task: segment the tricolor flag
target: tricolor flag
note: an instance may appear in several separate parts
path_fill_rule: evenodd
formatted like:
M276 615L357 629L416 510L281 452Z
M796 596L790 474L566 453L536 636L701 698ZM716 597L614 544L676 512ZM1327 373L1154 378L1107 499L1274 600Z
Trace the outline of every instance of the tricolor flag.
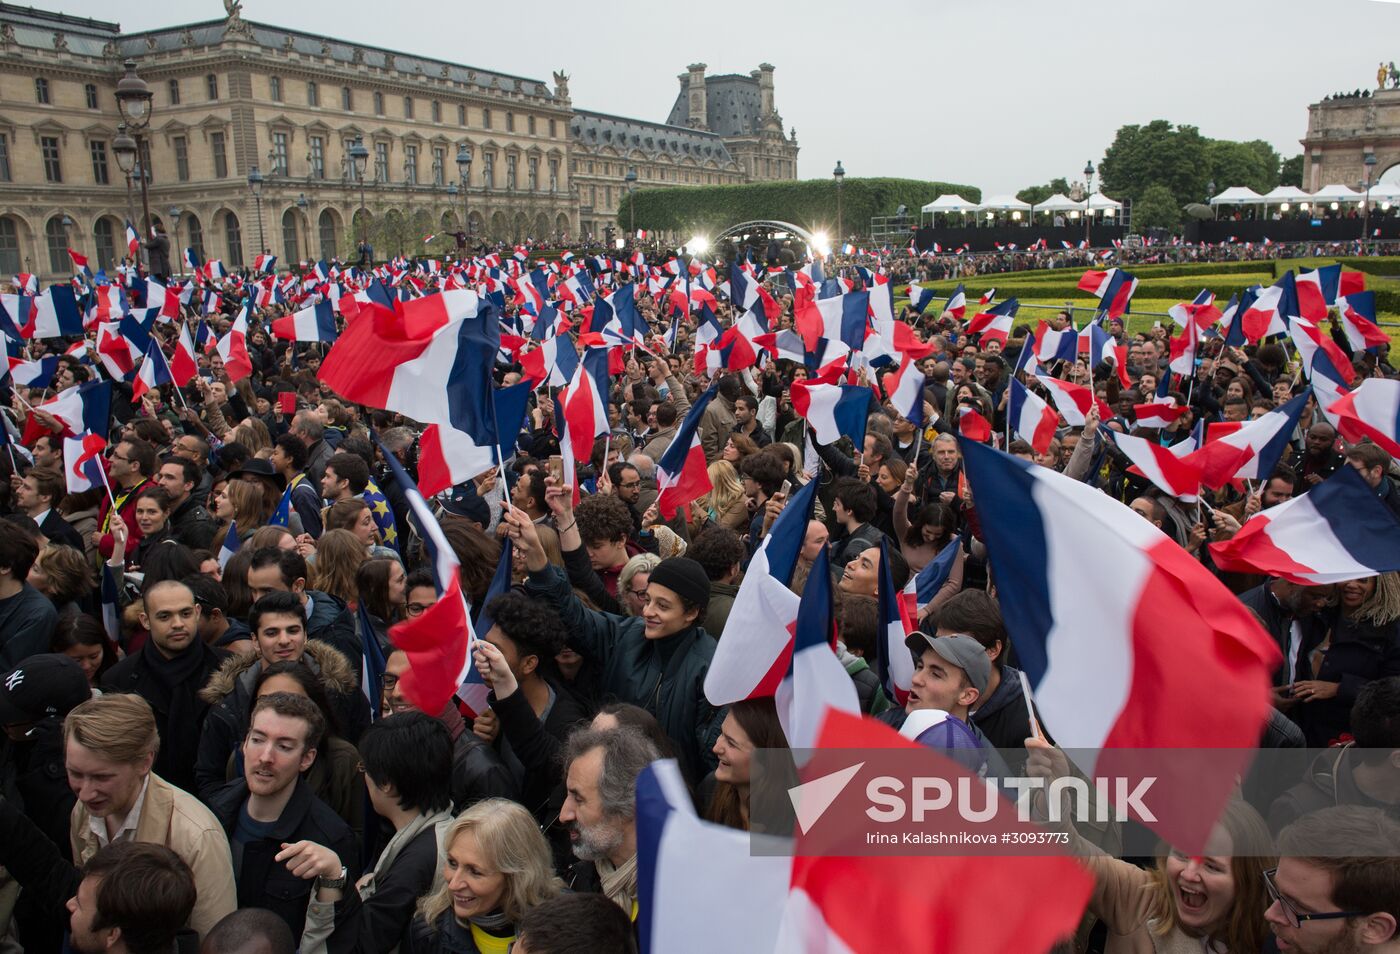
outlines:
M916 626L914 614L910 613L903 593L895 588L889 557L890 540L882 533L880 543L880 562L877 590L879 625L876 642L878 672L886 695L899 706L904 706L908 698L914 672L913 659L905 641Z
M707 463L698 433L698 428L703 414L718 390L718 380L693 402L674 437L656 464L656 481L659 494L657 504L660 515L664 520L671 520L679 507L687 506L712 489L707 469Z
M271 326L273 336L282 340L334 342L337 336L333 305L330 300L326 299L299 310L290 315L275 319Z
M1331 409L1350 389L1344 376L1327 353L1319 349L1314 353L1308 375L1309 383L1318 408L1325 419L1335 427L1339 425L1339 418Z
M199 255L193 247L187 247L183 250L182 257L183 263L190 272L197 274L201 272L203 264ZM128 230L132 229L128 223Z
M1082 426L1085 422L1085 417L1091 406L1097 406L1101 420L1106 420L1113 416L1112 409L1097 399L1092 390L1087 386L1075 384L1038 373L1037 378L1046 389L1059 413L1069 426Z
M85 432L79 437L65 437L63 441L63 453L65 470L66 488L69 493L79 493L107 485L102 457L107 445L106 440L99 434Z
M41 388L47 389L52 385L53 377L57 373L59 360L57 355L49 355L36 360L29 361L13 357L8 358L8 368L6 372L11 378L15 386ZM5 375L0 375L1 381Z
M231 558L241 547L241 540L238 533L236 521L231 519L229 526L216 557L220 572L224 569Z
M108 433L112 388L111 381L91 381L64 390L51 400L39 405L39 409L53 415L64 427L66 436L74 436L88 432L104 436Z
M996 580L1016 597L1002 603L1005 622L1048 733L1067 750L1078 750L1081 767L1091 775L1112 776L1122 770L1118 750L1208 747L1236 751L1238 773L1246 768L1271 708L1271 679L1282 658L1273 640L1215 576L1154 526L1098 490L1056 472L969 442L963 442L964 460ZM1178 849L1194 854L1203 847L1235 784L1234 773L1179 774L1158 779L1169 795L1153 828ZM1084 580L1112 579L1115 584L1084 600Z
M128 253L128 257L134 260L136 259L140 242L139 234L130 221L125 221L125 236Z
M935 296L930 289L911 283L908 288L909 304L911 310L922 315L926 307L933 301Z
M390 641L407 655L410 669L399 681L405 696L424 713L441 713L458 690L466 684L472 665L472 646L476 636L460 585L458 560L417 486L390 452L381 446L384 458L409 503L410 515L417 528L439 597L436 603L418 617L395 624L389 631ZM461 700L474 716L486 709L485 693L474 690Z
M1340 297L1337 303L1341 326L1352 351L1370 350L1390 343L1389 336L1376 325L1374 291L1364 291L1351 295Z
M133 383L132 400L139 401L146 392L173 381L172 371L162 350L158 338L151 335L148 347Z
M1359 386L1332 405L1328 410L1335 416L1338 429L1345 440L1355 443L1367 438L1395 457L1400 457L1400 381L1392 379L1368 378Z
M961 282L948 299L940 316L942 318L950 317L959 322L963 320L966 308L966 296L964 287Z
M1176 406L1174 400L1169 398L1169 402L1154 401L1147 404L1134 405L1134 416L1137 426L1162 429L1167 427L1190 410L1187 406ZM1169 376L1163 375L1164 381Z
M1288 333L1288 318L1298 315L1297 291L1293 274L1290 270L1272 286L1259 290L1253 302L1246 308L1242 300L1239 312L1231 326L1232 332L1237 323L1245 339L1253 345L1265 337ZM1232 343L1227 336L1227 344Z
M825 445L834 443L844 435L849 437L858 449L863 446L871 395L870 387L844 384L824 384L794 381L790 387L790 396L794 410L805 419L814 432L816 442Z
M78 307L74 289L71 284L52 285L41 294L32 299L32 307L25 323L20 329L23 337L33 339L81 336L84 331L82 311ZM16 321L20 320L20 315L13 315ZM20 302L24 303L24 298L20 295Z
M1202 483L1209 487L1218 488L1233 480L1261 480L1269 478L1286 450L1297 426L1298 419L1310 396L1303 394L1252 421L1241 423L1211 423L1206 431L1206 443L1193 455L1202 468Z
M1014 433L1029 443L1038 455L1047 453L1058 427L1059 416L1045 401L1025 387L1020 380L1013 378L1009 385L1011 390L1008 400L1007 418Z
M1367 577L1400 569L1400 522L1353 467L1344 466L1308 492L1252 516L1230 540L1209 545L1216 566L1223 571L1270 575L1305 585L1323 585Z
M1130 300L1138 285L1138 280L1130 273L1118 268L1112 268L1105 271L1086 271L1078 283L1078 287L1093 294L1102 301L1102 307L1110 318L1118 317L1130 310Z
M1106 428L1105 430L1121 452L1133 463L1128 472L1138 472L1166 494L1187 503L1196 502L1199 498L1201 483L1201 464L1189 458L1179 458L1168 449L1152 441Z
M774 695L777 712L790 748L800 750L814 747L820 727L828 708L859 715L860 705L854 684L836 655L836 638L831 575L828 550L823 548L814 560L800 599L795 622L793 651L785 674Z
M252 374L252 364L247 350L246 341L248 330L248 308L239 312L228 332L217 340L216 350L222 359L224 368L231 381L235 382Z
M187 322L181 322L179 338L170 363L172 378L177 387L185 387L198 373L196 347Z
M1011 298L974 315L968 322L966 330L967 334L981 334L979 341L984 347L986 342L997 341L1006 346L1020 304L1016 298Z
M724 633L711 661L704 684L705 697L715 706L727 705L740 699L773 696L789 667L799 599L788 587L794 574L814 508L818 481L812 480L796 490L771 527L753 557L738 589Z
M1342 267L1339 263L1312 269L1300 269L1295 281L1300 316L1316 324L1320 324L1326 320L1328 308L1334 304L1338 296Z
M987 290L979 299L978 304L981 305L986 305L991 303L994 299L996 289L994 287Z
M892 406L899 415L917 427L924 423L924 397L925 376L918 368L913 356L905 355L898 370L882 379Z
M254 262L254 272L261 274L271 274L274 270L277 256L264 253L256 256Z

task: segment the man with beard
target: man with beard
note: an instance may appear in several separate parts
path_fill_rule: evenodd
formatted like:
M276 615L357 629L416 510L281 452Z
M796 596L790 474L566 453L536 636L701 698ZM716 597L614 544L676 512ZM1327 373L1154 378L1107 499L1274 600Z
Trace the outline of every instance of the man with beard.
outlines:
M195 883L189 868L177 854L164 846L137 842L117 842L100 849L84 866L82 879L73 897L67 902L72 949L80 954L150 954L175 950L175 939L189 918L196 901Z
M579 862L570 869L565 880L571 890L599 892L615 903L635 922L638 910L635 805L635 780L650 763L660 757L654 744L637 730L623 727L604 731L583 728L570 737L565 752L566 797L559 817L569 828L573 851Z

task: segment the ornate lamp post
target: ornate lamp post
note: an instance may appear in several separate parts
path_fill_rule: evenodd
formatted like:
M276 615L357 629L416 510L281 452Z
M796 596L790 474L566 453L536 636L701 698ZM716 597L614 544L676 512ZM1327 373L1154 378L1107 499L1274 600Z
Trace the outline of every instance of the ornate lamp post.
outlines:
M258 224L259 240L259 254L263 254L266 250L263 220L261 209L261 192L264 181L264 176L255 164L249 172L247 179L251 191L255 199Z
M368 246L367 225L367 219L364 195L364 184L369 152L363 143L362 138L358 135L348 150L349 158L360 188L360 203L359 210L362 218L361 239L362 245Z
M845 171L839 159L832 173L836 186L837 208L837 238L838 248L844 243L842 196L842 189Z
M136 141L128 134L126 124L118 124L117 134L112 141L112 149L117 166L125 176L128 211L128 222L136 223L132 198L132 175L135 168L138 147Z
M637 171L635 166L629 166L624 177L624 180L628 194L629 216L629 231L628 242L635 242L635 207L634 192L636 183L638 179Z
M126 60L124 64L125 74L118 83L115 92L120 114L126 125L128 133L134 135L136 148L135 154L140 164L140 181L143 215L143 244L149 236L150 221L148 191L148 182L150 163L147 145L143 133L148 128L152 113L153 93L148 84L137 74L135 60Z
M463 143L460 147L455 159L458 168L461 185L460 189L463 201L463 209L464 213L462 231L466 238L464 245L469 246L472 238L468 207L469 201L470 170L473 159L473 152L469 144Z
M1091 213L1092 181L1095 171L1091 161L1087 161L1084 170L1086 187L1085 210L1085 237L1086 247L1091 246L1090 233Z
M1363 210L1363 226L1362 233L1363 251L1370 235L1369 226L1369 194L1372 183L1374 169L1378 162L1373 152L1367 152L1363 160L1365 171L1365 196Z

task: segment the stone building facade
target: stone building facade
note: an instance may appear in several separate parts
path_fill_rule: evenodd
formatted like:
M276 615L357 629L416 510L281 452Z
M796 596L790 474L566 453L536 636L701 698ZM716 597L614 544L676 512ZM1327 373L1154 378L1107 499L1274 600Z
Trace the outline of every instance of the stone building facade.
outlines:
M474 241L600 237L615 222L630 168L636 171L635 187L730 183L795 176L797 139L784 136L772 99L772 67L766 67L766 100L759 96L760 74L753 74L745 119L711 130L707 122L655 123L574 109L565 73L555 72L551 83L245 21L235 0L225 0L228 18L129 34L115 24L0 3L0 276L26 270L49 280L70 274L69 246L108 268L124 254L124 221L142 221L139 175L129 186L110 149L121 119L114 94L126 60L133 60L154 94L151 122L143 135L150 159L147 180L151 218L161 220L175 248L191 247L236 268L266 249L284 261L353 256L362 234L370 238L378 258L446 249L466 221ZM363 184L357 179L347 153L358 138L370 153ZM455 159L462 144L470 145L473 160L464 181ZM255 166L265 181L255 198L247 178Z
M1310 105L1307 135L1301 141L1304 154L1303 189L1312 192L1332 184L1346 185L1353 189L1363 189L1366 176L1365 156L1374 153L1377 161L1370 179L1374 185L1387 170L1400 163L1400 89L1371 90L1368 96L1353 95L1331 98Z

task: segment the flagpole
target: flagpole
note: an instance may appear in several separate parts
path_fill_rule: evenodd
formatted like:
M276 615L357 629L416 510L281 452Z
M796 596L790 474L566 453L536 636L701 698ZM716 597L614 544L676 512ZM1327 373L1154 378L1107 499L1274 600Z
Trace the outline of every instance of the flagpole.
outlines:
M117 507L114 495L107 476L106 470L101 460L96 460L97 467L108 496L111 507L111 512L117 512ZM118 512L118 520L120 516Z

